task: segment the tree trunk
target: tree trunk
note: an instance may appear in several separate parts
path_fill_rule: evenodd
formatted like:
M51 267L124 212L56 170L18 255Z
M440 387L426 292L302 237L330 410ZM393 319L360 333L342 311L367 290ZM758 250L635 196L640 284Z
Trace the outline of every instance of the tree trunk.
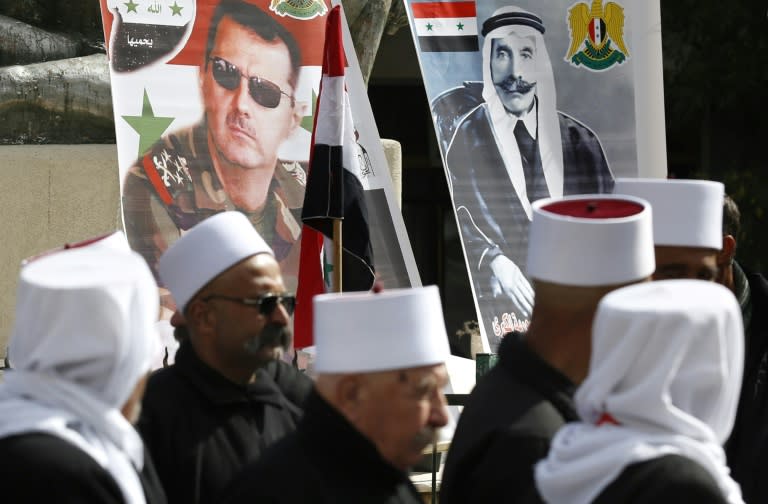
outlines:
M350 26L351 31L364 82L367 86L387 20L393 0L368 0L354 22Z
M14 65L70 58L78 55L81 43L72 37L53 33L5 16L0 15L0 67L8 65Z
M0 137L3 143L96 143L113 142L115 138L110 83L106 54L87 56L28 65L0 68Z

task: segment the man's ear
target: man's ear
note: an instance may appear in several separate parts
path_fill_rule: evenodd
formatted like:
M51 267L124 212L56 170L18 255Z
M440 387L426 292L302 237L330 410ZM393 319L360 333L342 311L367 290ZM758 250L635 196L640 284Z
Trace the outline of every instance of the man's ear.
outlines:
M308 115L307 113L310 106L305 102L301 101L296 101L292 113L292 120L291 124L290 133L293 133L300 125L304 117Z
M723 235L723 245L720 251L717 256L717 263L718 267L722 267L731 265L735 257L736 247L736 242L735 238L731 235Z
M336 404L340 411L348 418L352 421L357 417L362 396L364 395L364 384L361 375L343 375L337 381L333 392L335 397Z
M194 326L197 330L197 332L203 332L207 330L214 330L215 326L216 318L215 310L211 309L209 304L197 298L190 301L185 312L185 317L188 325Z

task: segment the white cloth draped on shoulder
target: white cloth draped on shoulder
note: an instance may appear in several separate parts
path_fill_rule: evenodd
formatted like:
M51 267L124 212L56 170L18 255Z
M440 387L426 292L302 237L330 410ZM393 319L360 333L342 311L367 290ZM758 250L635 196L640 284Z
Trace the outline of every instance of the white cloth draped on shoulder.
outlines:
M743 326L739 307L731 291L717 284L695 280L670 280L633 285L610 293L599 304L593 328L593 344L589 376L577 391L575 401L583 421L566 425L555 436L548 457L536 465L535 472L537 489L547 503L590 503L631 464L673 454L690 458L710 473L729 503L742 503L740 488L730 476L722 446L732 428L740 389L743 363Z

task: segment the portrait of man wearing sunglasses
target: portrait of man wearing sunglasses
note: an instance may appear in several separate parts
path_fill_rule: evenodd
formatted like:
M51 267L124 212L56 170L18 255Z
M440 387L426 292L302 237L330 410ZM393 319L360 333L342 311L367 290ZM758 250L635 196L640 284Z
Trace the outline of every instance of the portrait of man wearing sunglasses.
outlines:
M271 247L281 267L288 289L295 290L300 232L300 212L303 201L306 174L299 162L279 159L278 152L281 145L294 132L306 110L306 104L297 101L294 94L301 62L300 49L292 34L276 20L256 5L240 0L222 0L213 13L199 73L203 110L203 119L194 126L168 134L148 150L129 170L123 187L123 207L126 232L132 247L144 256L157 276L157 261L163 251L197 223L214 214L228 210L237 210L246 215L259 233ZM163 306L173 308L169 295L163 291Z

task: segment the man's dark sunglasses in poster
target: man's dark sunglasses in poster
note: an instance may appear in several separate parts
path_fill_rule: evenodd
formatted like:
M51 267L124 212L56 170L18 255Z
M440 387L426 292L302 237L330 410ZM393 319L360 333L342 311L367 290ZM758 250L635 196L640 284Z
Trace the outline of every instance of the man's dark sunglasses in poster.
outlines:
M279 106L283 94L290 99L292 108L295 104L295 98L281 90L278 85L270 81L257 76L248 76L244 75L239 68L226 60L219 57L212 57L208 59L212 64L211 70L214 80L221 86L226 89L231 91L237 88L243 78L247 80L249 93L252 99L257 103L267 108L275 108Z
M289 316L294 313L296 302L295 296L290 294L273 294L269 293L255 298L242 298L216 294L211 294L201 299L206 302L212 299L219 299L237 303L247 306L254 307L258 307L261 314L268 317L272 314L277 307L278 303L284 307Z

